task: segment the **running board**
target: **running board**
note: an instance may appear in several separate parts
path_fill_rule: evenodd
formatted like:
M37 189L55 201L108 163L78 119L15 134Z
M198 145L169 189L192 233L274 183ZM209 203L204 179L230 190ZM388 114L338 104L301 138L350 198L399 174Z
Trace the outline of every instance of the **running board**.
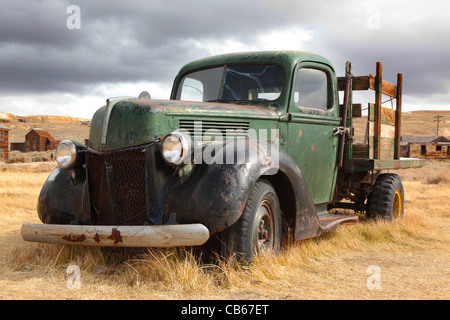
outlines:
M357 224L360 218L356 215L345 215L325 214L318 217L320 225L325 232L333 230L337 228L338 226L343 225L350 225Z

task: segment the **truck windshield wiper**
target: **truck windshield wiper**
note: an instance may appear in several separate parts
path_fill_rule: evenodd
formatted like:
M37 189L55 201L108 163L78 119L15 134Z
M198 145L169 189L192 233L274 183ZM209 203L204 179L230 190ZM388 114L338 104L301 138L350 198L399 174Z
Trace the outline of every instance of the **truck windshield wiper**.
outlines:
M222 99L218 100L209 100L204 102L213 102L230 103L236 103L236 104L245 102L249 102L249 100L241 100L233 99L225 100Z

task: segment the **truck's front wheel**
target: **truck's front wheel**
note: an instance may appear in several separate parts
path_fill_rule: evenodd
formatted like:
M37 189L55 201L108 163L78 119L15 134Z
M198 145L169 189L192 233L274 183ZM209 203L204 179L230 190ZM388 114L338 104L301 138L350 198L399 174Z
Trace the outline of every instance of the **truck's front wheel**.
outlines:
M278 255L281 244L281 211L278 197L272 185L267 180L258 180L250 193L243 212L239 220L230 227L223 231L221 235L222 247L222 254L227 257L235 255L241 260L248 261L257 256L272 252Z
M374 185L373 190L369 196L367 212L367 217L371 219L384 218L382 219L391 220L397 218L402 217L404 212L404 192L401 179L399 175L390 173L385 174L381 174L377 179Z

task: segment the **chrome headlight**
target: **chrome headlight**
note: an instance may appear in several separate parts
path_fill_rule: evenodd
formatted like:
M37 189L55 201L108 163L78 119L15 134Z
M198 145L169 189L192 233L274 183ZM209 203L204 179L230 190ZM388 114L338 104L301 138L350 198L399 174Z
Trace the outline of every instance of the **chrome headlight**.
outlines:
M177 166L182 164L183 162L190 163L191 147L191 138L188 132L183 132L175 131L165 137L162 142L161 147L161 153L163 158L168 164Z
M56 147L55 157L57 162L60 167L66 170L72 169L82 163L80 162L85 158L79 154L79 149L86 147L80 143L70 140L64 140Z

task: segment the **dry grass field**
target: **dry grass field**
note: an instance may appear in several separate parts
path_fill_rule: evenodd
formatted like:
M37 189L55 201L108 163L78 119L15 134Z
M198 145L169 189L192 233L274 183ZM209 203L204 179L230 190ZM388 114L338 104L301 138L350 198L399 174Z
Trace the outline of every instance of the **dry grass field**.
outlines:
M358 225L341 227L334 231L317 238L299 242L286 241L279 256L263 258L249 265L241 265L231 261L204 262L198 255L186 249L150 250L140 254L121 254L96 248L30 243L24 242L19 234L22 222L39 222L36 213L36 203L39 192L54 163L16 164L0 164L0 299L43 299L47 300L84 299L200 299L220 299L239 300L254 299L283 300L326 299L397 299L401 300L420 299L450 299L450 293L450 162L430 162L423 168L398 171L403 178L406 197L404 218L391 223L366 221L363 217ZM67 273L69 265L76 265L80 271L80 289L71 287L71 273Z

